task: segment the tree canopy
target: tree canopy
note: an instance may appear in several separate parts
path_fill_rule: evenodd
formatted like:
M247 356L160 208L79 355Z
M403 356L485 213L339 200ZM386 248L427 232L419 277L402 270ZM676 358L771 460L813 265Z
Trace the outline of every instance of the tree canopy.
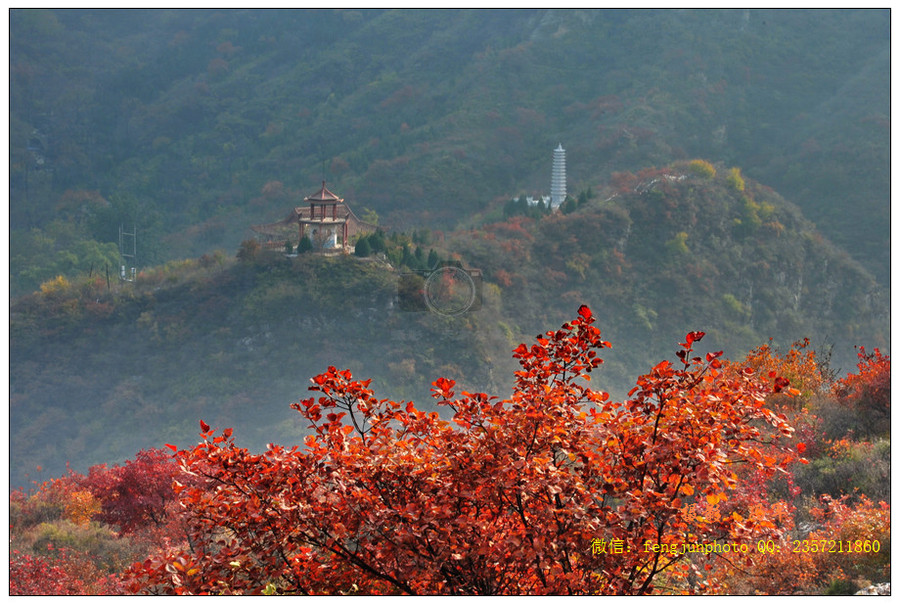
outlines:
M743 488L783 473L798 456L786 418L765 407L767 393L796 393L784 378L722 363L717 352L695 357L694 346L705 334L691 331L680 345L677 363L663 361L638 379L627 400L613 403L605 392L589 387L592 372L603 363L598 353L606 347L589 308L582 305L576 318L513 351L520 365L512 397L504 400L482 393L455 392L455 382L441 377L433 383L433 396L452 416L418 410L414 403L377 399L368 384L335 367L315 377L310 389L320 394L292 405L311 425L303 448L271 444L265 453L255 454L236 445L230 428L219 432L201 421L203 443L175 453L184 471L198 481L175 486L189 526L190 547L172 549L131 568L132 588L157 593L641 594L660 592L702 592L714 586L693 580L703 557L686 552L686 544L712 544L734 556L748 558L759 538L779 539L782 530L763 491Z

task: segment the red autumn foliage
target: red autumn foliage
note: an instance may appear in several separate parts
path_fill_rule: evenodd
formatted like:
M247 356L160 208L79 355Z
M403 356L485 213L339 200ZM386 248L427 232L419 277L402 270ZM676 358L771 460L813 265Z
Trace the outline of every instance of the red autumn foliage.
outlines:
M63 548L49 551L52 556L34 556L13 550L10 556L9 595L121 595L125 593L122 583L116 575L105 573L96 567L94 563L80 552L75 552Z
M872 353L868 353L860 346L858 353L859 360L856 373L852 373L835 383L832 389L840 408L851 414L850 421L845 428L861 436L870 435L884 436L890 434L891 391L890 386L890 358L876 347Z
M815 351L809 348L809 339L804 339L793 343L789 349L783 353L774 348L771 343L760 346L749 352L744 363L754 369L757 373L767 375L771 373L789 380L790 386L797 389L796 394L801 395L805 399L822 391L828 382L828 378L822 374L822 369L816 357Z
M31 494L18 490L10 493L10 592L16 594L45 595L92 595L124 593L119 573L136 560L140 560L168 541L183 541L185 534L176 515L172 514L171 505L174 501L173 478L180 470L170 454L157 450L144 450L123 466L108 468L104 465L91 467L87 476L71 471L64 477L43 482Z
M842 403L863 410L868 410L886 413L890 411L890 356L882 354L877 347L872 353L866 353L865 348L861 346L857 354L859 359L857 366L858 372L847 376L835 383L834 392Z
M160 527L167 521L167 504L175 499L173 480L180 470L171 453L158 449L141 450L133 460L126 461L124 465L108 468L104 465L91 467L87 476L74 475L73 480L80 486L90 491L93 496L102 503L102 511L96 518L108 524L117 526L123 532L130 533L147 526Z
M86 595L84 582L76 577L72 577L66 570L47 558L33 556L14 551L10 555L10 595Z
M491 224L486 227L487 231L504 239L519 239L527 241L535 239L528 229L534 223L534 219L523 216L513 216L505 221Z
M726 542L753 546L761 538L779 539L783 531L763 493L743 490L734 467L765 480L784 471L797 455L786 441L793 429L764 404L773 386L749 368L726 372L718 353L694 357L693 346L704 334L692 331L682 344L677 365L665 360L639 378L627 401L612 402L606 393L590 387L591 372L603 363L597 352L606 347L589 308L581 306L575 319L513 351L520 364L513 395L505 401L482 393L455 392L455 382L441 377L433 383L434 398L452 413L450 422L411 403L376 398L369 384L333 367L313 380L312 390L320 394L292 405L309 421L311 432L302 448L273 445L259 455L234 445L230 428L219 434L204 428L200 445L175 453L184 471L198 482L175 485L189 530L189 546L171 547L129 570L130 590L148 593L643 594L659 592L704 592L713 586L698 578L705 556L681 552L679 544Z
M495 274L494 277L498 284L505 288L511 287L513 281L512 279L512 275L503 269L498 269Z
M797 530L789 513L780 515L789 529L780 539L765 539L756 544L749 565L742 567L734 565L727 555L711 572L711 579L717 586L717 592L731 595L776 594L805 594L821 592L822 588L838 581L850 582L853 592L871 581L881 582L890 581L890 504L883 502L875 503L862 495L856 504L851 504L847 496L836 500L823 494L818 505L811 507L809 511L812 521L806 530Z

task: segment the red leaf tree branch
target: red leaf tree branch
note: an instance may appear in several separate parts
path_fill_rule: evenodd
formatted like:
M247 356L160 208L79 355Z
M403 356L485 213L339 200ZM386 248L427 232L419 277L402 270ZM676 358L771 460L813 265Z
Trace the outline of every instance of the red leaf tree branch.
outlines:
M203 432L203 443L176 453L182 468L194 481L178 487L180 504L191 530L189 546L170 550L130 570L132 590L169 593L643 594L666 590L692 592L705 590L695 571L713 552L698 554L685 546L724 541L753 548L758 537L779 534L781 528L767 519L764 493L741 491L740 475L782 473L797 451L786 444L793 428L764 405L772 386L747 368L723 367L718 355L693 356L693 345L705 334L692 331L681 345L678 366L665 360L639 379L628 400L612 403L606 393L589 387L592 372L603 363L597 353L606 347L589 308L582 306L574 319L512 352L520 364L513 395L505 401L482 393L455 392L455 383L442 377L432 383L435 400L453 411L450 421L406 403L376 398L368 384L332 367L312 380L315 395L292 406L309 421L310 433L303 448L272 445L261 455L236 446L228 433Z

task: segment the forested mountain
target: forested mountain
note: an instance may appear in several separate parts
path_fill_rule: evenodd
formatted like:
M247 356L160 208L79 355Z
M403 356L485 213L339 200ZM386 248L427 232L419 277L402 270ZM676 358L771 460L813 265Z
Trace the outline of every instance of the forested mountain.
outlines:
M639 353L623 358L611 353L612 360L623 363L622 379L654 357L664 357L686 326L707 331L710 346L733 351L745 351L771 336L781 345L809 336L820 346L834 345L835 362L845 367L852 364L854 343L869 341L885 348L889 345L889 297L868 272L825 239L799 211L770 188L743 177L738 168L716 170L709 162L697 160L634 172L617 173L611 185L590 196L584 192L559 212L536 218L517 214L507 205L508 218L476 229L453 231L451 245L502 289L504 314L526 334L563 320L567 309L580 300L591 304L611 340Z
M74 467L126 458L141 448L168 442L188 443L195 439L198 416L217 425L246 425L245 443L258 448L276 440L299 441L304 432L288 405L304 395L312 377L333 364L374 379L373 386L394 396L428 400L430 381L446 374L473 388L496 389L488 359L496 351L506 357L510 347L496 323L496 295L489 295L485 310L455 319L434 314L394 311L398 275L383 262L349 256L330 258L307 255L288 260L278 253L262 253L252 260L240 260L212 254L195 261L177 261L140 274L134 283L119 284L99 278L71 282L61 279L45 285L41 292L20 299L12 306L10 419L13 483L18 484L38 466L59 475L69 460Z
M821 231L887 285L889 281L889 11L623 10L420 11L132 10L13 10L10 15L10 149L11 289L21 295L60 273L70 276L115 260L119 224L135 226L143 266L235 247L247 236L247 225L280 218L324 177L357 208L378 212L385 227L452 229L495 199L548 191L550 151L561 141L567 149L570 190L601 186L613 174L698 157L737 166L797 204Z
M611 349L601 373L602 387L620 393L691 329L709 332L704 344L737 356L773 337L780 347L807 336L821 352L833 344L835 366L849 368L857 345L889 347L889 15L887 11L555 11L12 10L10 14L10 407L14 484L40 464L50 473L126 458L142 447L194 442L198 417L216 425L244 425L241 435L250 446L301 440L289 403L304 395L309 378L332 365L349 369L389 397L427 400L430 381L444 375L472 388L504 395L513 364L508 351L590 303ZM360 214L379 219L382 247L369 258L297 256L255 251L245 244L251 225L280 220L324 179ZM483 307L457 318L397 309L399 273L426 266L430 252L484 272ZM509 203L515 197L549 192L551 152L561 142L567 150L569 203L553 214ZM117 280L119 228L136 229L138 272L134 283Z
M738 169L717 171L708 161L696 160L617 176L616 185L557 211L526 217L514 203L495 208L508 216L482 216L479 228L387 236L372 257L295 255L243 245L236 258L218 253L142 271L132 283L98 277L47 281L39 292L17 299L11 307L11 449L17 482L37 464L60 473L67 459L77 468L125 457L161 442L191 443L199 417L216 426L241 426L242 442L258 449L273 441L300 442L304 428L287 405L305 394L310 377L333 365L372 380L377 394L414 400L428 409L431 381L446 376L472 391L507 393L512 384L512 349L584 302L595 308L604 337L613 343L596 385L621 397L637 373L670 356L686 328L707 331L705 346L738 357L771 338L780 350L805 337L836 370L852 367L856 345L889 347L889 311L885 292L863 268L820 236L800 212L770 189L742 177ZM458 316L403 310L403 282L418 259L451 257L456 253L465 266L482 270L481 306Z
M791 594L890 593L890 10L15 10L10 11L9 573L11 594ZM558 147L566 149L567 196L548 208L552 162Z

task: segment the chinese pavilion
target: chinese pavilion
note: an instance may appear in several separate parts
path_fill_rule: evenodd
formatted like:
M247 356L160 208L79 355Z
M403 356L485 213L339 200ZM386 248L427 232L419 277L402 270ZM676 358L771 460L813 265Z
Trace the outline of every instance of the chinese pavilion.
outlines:
M344 203L344 199L339 197L327 189L324 179L321 190L313 195L306 197L303 201L309 203L308 214L304 215L298 211L299 235L300 242L307 235L312 242L314 249L343 249L346 245L348 237L348 217L349 209ZM337 213L340 205L341 212ZM337 244L340 236L340 245Z
M342 198L330 191L323 180L321 189L315 193L304 198L304 203L309 205L295 208L290 215L280 222L263 225L252 226L251 229L266 247L279 247L296 240L298 245L304 237L308 237L315 251L325 252L342 251L353 251L348 246L348 242L354 235L375 230L375 226L359 220Z

